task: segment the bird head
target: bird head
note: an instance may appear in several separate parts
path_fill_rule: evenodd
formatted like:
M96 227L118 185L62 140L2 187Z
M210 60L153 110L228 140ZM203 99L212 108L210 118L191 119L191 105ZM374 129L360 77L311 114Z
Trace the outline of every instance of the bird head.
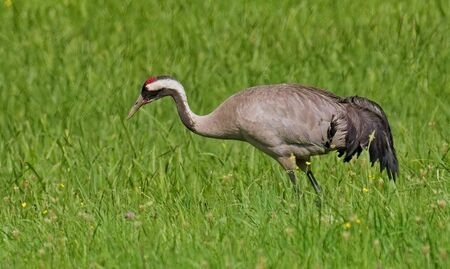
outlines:
M146 80L143 85L139 96L129 112L127 119L130 119L139 109L141 107L165 96L170 95L170 90L183 91L183 88L179 82L173 78L169 76L154 76L156 77L151 77Z

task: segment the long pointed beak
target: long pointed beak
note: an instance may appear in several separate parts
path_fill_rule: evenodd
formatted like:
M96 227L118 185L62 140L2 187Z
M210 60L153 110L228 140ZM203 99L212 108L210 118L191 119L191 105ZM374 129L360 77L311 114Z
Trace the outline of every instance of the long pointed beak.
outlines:
M133 106L130 110L128 114L127 119L129 119L138 111L140 107L149 102L145 100L144 99L141 94L140 95Z

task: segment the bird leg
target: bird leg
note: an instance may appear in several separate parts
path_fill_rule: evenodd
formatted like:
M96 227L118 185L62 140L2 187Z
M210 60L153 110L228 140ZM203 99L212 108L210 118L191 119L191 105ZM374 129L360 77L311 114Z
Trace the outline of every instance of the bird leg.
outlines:
M313 174L311 170L308 170L306 173L306 174L308 177L313 187L318 195L322 194L321 193L321 189Z
M288 175L290 180L291 181L295 192L298 193L300 192L299 188L298 188L295 172L292 170L287 170Z
M310 168L310 161L308 160L297 160L297 164L300 169L305 172L316 193L319 195L321 194L321 189L312 172Z
M295 172L296 165L295 158L293 155L290 157L281 157L276 160L283 166L283 167L286 171L292 184L294 189L296 193L299 193L299 189L297 183Z
M296 180L296 176L294 171L292 170L288 170L287 173L289 177L289 178L293 185L296 185L297 184Z
M321 198L321 189L312 172L310 169L310 164L311 166L310 160L299 160L301 159L297 160L297 165L305 172L315 191L317 195L317 199L315 201L317 207L319 208L320 212L321 212L322 199Z

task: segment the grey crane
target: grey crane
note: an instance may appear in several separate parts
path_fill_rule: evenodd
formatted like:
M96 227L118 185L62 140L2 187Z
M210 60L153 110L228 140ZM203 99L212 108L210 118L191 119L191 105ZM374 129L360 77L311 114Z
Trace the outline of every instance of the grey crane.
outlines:
M381 172L386 169L389 178L395 180L398 173L398 163L394 147L393 139L387 117L379 105L365 98L355 96L342 98L324 90L295 84L266 85L249 88L230 97L208 115L200 116L192 112L189 106L184 88L177 80L169 76L158 76L147 79L143 85L140 95L128 114L128 118L132 117L139 108L165 96L171 96L175 102L181 120L188 129L197 134L212 138L246 141L278 161L286 171L295 188L297 188L294 170L298 167L305 172L317 194L320 194L321 190L310 168L310 157L337 150L339 157L344 156L344 162L350 161L354 155L359 156L363 149L368 148L371 165L379 160Z

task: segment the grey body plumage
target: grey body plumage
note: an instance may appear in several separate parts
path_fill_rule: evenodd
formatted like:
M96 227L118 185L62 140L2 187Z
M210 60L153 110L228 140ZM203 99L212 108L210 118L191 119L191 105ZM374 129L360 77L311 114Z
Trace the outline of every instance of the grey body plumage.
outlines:
M290 179L295 185L295 178L294 169L298 166L307 174L315 190L319 193L320 189L308 165L311 156L325 154L331 151L337 151L340 156L344 155L344 162L352 159L354 155L359 155L363 149L368 148L371 164L379 160L381 170L386 169L389 177L395 180L398 173L398 164L394 147L391 131L385 114L379 105L365 98L355 96L342 98L324 90L293 84L266 85L253 87L240 92L228 98L211 113L204 116L198 116L190 110L184 89L179 82L172 78L164 76L151 78L144 83L142 94L130 112L129 118L143 105L165 96L170 96L174 99L181 119L187 128L200 135L215 138L246 141L278 161L288 173Z

